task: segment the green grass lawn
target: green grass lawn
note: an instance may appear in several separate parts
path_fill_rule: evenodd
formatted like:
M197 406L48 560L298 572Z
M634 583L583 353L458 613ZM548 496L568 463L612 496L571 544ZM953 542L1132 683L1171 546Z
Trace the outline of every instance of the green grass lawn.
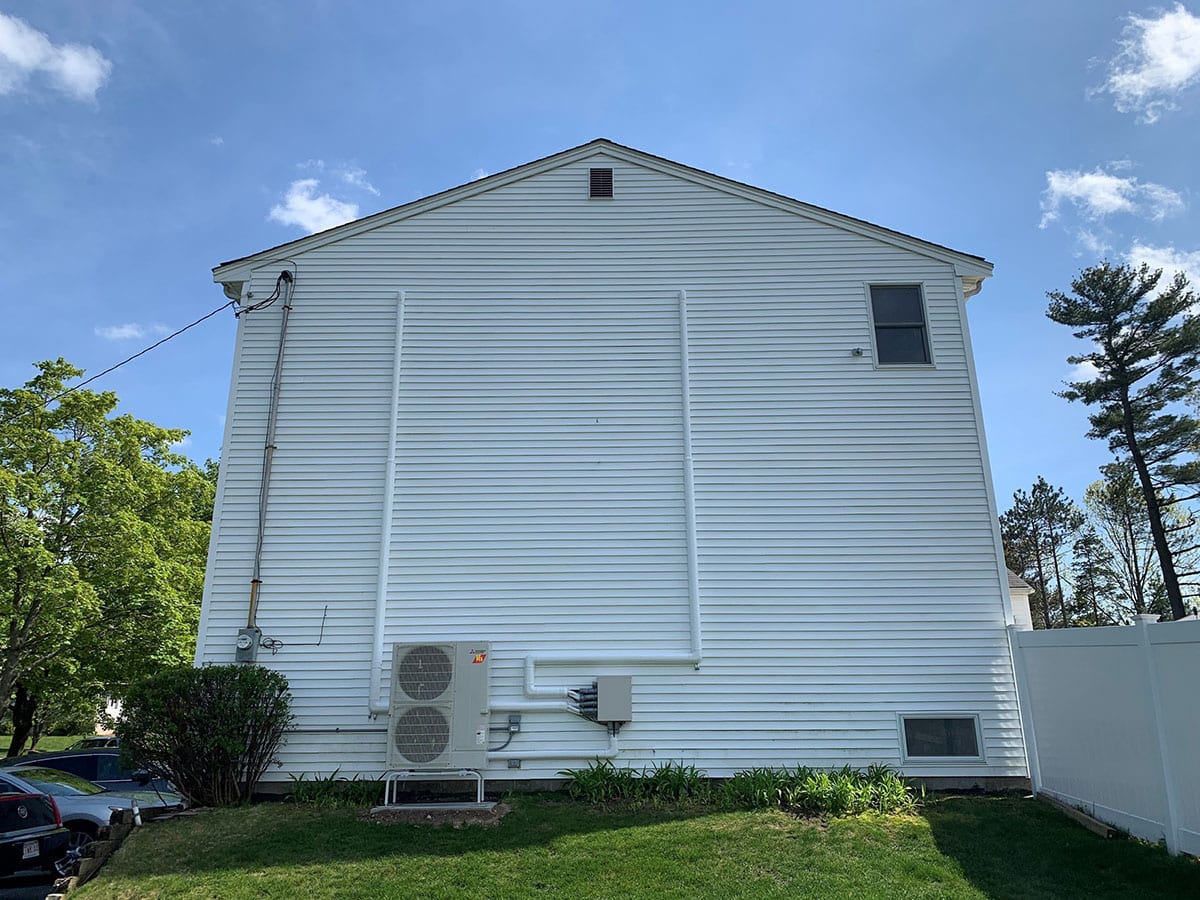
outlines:
M86 737L93 737L92 733L85 735L77 735L57 736L51 735L41 737L36 748L40 752L52 752L64 749L71 744ZM26 752L30 752L27 747Z
M365 823L355 809L276 804L204 812L194 818L153 824L133 834L98 877L73 898L193 898L470 897L474 898L779 897L925 898L1200 897L1200 863L1168 857L1162 849L1133 841L1101 839L1036 801L1011 798L952 798L933 801L916 817L863 816L813 824L776 812L595 808L558 798L521 796L510 800L515 809L496 827L435 828Z

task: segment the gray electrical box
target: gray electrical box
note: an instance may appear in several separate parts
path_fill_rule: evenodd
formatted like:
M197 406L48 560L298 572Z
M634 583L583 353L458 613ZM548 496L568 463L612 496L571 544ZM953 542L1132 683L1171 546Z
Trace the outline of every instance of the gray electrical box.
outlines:
M628 675L602 675L596 677L597 697L597 722L632 722L632 677Z
M258 649L261 642L261 630L254 627L248 627L239 629L235 645L235 661L239 663L252 663L256 661Z

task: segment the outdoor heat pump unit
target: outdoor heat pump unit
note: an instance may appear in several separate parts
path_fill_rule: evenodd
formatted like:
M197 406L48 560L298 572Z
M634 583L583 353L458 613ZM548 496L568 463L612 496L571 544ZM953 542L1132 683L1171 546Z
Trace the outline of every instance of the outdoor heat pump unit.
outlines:
M437 769L482 768L486 765L489 717L489 667L490 643L484 641L448 643L406 643L393 645L387 754L388 769Z

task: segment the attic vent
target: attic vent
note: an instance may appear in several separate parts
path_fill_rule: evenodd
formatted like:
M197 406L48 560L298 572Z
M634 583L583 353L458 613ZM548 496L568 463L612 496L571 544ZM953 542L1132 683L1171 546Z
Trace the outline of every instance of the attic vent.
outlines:
M590 168L590 198L610 198L614 197L613 186L613 168Z

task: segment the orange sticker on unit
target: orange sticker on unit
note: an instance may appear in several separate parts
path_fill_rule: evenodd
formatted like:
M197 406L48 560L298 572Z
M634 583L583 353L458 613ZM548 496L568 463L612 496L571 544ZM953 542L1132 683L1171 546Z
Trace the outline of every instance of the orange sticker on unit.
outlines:
M480 664L484 662L486 658L487 652L475 653L473 660L473 664Z

